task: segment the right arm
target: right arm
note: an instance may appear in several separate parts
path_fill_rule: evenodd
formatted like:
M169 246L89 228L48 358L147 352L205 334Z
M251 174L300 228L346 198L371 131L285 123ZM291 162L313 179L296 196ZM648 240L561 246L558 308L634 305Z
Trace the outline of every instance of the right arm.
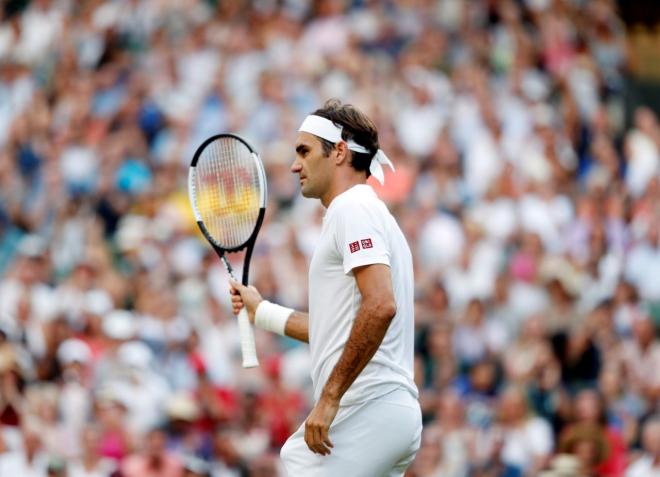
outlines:
M309 344L308 324L309 320L309 313L295 311L289 317L286 323L285 334L289 337Z
M258 306L263 300L262 296L254 286L247 287L241 284L232 281L230 291L232 298L232 304L233 312L236 316L245 305L250 321L253 325L255 321L255 313ZM294 311L287 319L285 327L285 334L289 337L309 344L308 324L309 314L304 312Z

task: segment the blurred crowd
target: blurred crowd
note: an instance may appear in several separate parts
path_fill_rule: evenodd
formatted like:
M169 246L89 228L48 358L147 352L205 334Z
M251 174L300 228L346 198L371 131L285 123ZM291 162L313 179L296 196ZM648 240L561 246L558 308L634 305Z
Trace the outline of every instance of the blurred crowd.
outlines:
M416 375L425 421L422 447L408 477L660 476L660 203L660 123L650 108L625 111L623 100L628 53L625 32L613 0L7 0L0 11L0 476L134 477L153 476L269 477L283 475L277 456L280 446L304 419L311 406L307 347L288 339L257 331L260 368L241 369L236 325L230 309L226 271L196 229L186 197L187 166L196 147L213 132L232 131L244 135L263 155L269 182L269 206L251 266L251 280L267 299L305 311L308 266L324 212L318 202L301 198L290 167L296 130L303 117L333 96L356 105L374 119L380 131L380 144L397 167L376 190L397 217L414 252L416 275Z

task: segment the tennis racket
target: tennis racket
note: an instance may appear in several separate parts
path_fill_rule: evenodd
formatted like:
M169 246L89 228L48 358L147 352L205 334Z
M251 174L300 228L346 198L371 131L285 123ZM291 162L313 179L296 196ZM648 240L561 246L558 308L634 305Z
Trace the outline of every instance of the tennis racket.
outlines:
M232 278L237 281L234 276L232 268L226 257L226 253L236 252L246 249L241 283L248 285L249 265L257 235L264 218L267 194L266 176L261 160L252 147L242 138L233 134L220 134L211 137L202 143L195 153L189 169L188 184L189 197L196 221L202 233L218 255ZM243 363L246 368L258 366L258 361L253 332L246 309L242 308L238 316L238 321Z

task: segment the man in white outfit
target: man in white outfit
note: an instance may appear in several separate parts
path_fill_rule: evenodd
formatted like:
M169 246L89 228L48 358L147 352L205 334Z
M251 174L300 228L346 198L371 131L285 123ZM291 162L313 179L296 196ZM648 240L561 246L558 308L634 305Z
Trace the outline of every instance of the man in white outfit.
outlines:
M371 174L382 183L384 179L382 165L393 166L379 147L377 131L372 121L354 107L332 100L304 120L296 140L296 158L290 170L299 176L303 196L320 199L326 209L319 243L314 252L309 269L309 313L298 312L263 300L256 289L232 282L232 298L235 314L245 305L255 326L310 343L315 405L307 419L282 447L281 456L288 474L293 477L359 477L402 476L419 448L422 426L418 395L413 379L414 335L414 309L412 256L406 241L394 218L366 181Z

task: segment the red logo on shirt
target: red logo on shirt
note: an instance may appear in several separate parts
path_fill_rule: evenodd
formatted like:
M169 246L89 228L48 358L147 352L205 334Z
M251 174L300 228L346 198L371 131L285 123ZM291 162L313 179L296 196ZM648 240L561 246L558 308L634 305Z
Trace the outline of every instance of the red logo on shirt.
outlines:
M373 247L372 242L370 238L366 238L368 239L363 239L360 241L363 249L371 248Z
M356 251L360 250L360 245L358 241L356 241L349 244L349 248L351 253L358 252Z

